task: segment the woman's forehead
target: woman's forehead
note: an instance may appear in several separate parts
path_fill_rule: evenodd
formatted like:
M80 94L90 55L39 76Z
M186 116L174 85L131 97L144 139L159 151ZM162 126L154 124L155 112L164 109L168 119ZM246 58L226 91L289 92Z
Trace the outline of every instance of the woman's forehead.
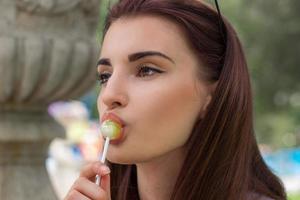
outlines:
M112 23L111 27L108 30L104 38L103 44L102 46L101 55L106 56L113 54L129 54L133 52L154 50L161 52L166 53L175 58L180 58L182 53L191 53L189 46L186 41L182 30L178 26L178 25L163 17L157 16L147 16L128 17L124 17L119 19Z
M103 47L109 46L113 43L116 43L118 46L123 45L133 46L134 45L141 45L145 47L145 48L160 47L160 46L165 48L169 47L172 48L173 46L184 45L183 36L180 30L177 25L173 23L168 20L161 17L147 16L137 16L139 17L122 18L114 22L108 30L104 38Z

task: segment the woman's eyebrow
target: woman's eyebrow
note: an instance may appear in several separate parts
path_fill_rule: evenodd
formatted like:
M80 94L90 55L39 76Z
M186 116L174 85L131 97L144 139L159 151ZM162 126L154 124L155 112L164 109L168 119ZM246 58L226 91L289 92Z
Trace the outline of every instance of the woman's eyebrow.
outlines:
M145 57L152 56L157 56L161 57L170 61L174 64L176 63L171 59L171 58L164 54L160 52L156 51L144 51L142 52L137 52L129 55L128 58L129 62L133 62L143 58ZM102 58L98 60L97 65L97 66L101 65L112 66L109 58Z
M171 58L160 52L156 51L142 51L144 52L139 52L131 54L128 56L128 60L131 62L133 62L139 59L149 56L159 56L166 59L170 61L174 64L176 63L171 59Z
M98 67L100 65L104 65L111 66L111 64L110 59L106 58L102 58L98 60L96 67Z

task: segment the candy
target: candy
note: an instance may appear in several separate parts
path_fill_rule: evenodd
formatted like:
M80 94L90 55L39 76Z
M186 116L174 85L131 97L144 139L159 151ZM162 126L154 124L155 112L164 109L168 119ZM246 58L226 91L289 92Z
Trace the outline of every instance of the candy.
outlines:
M103 137L107 138L106 137L110 138L110 140L114 140L117 139L121 137L121 132L122 126L117 123L111 120L105 120L101 125L100 129L103 136Z

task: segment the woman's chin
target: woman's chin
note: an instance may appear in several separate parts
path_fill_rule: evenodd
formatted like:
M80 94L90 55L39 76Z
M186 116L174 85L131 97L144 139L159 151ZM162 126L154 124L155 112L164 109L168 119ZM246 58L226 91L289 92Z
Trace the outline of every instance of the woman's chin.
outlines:
M107 156L107 160L112 163L117 164L119 164L130 165L135 163L133 159L129 157L122 155L111 155L111 154Z

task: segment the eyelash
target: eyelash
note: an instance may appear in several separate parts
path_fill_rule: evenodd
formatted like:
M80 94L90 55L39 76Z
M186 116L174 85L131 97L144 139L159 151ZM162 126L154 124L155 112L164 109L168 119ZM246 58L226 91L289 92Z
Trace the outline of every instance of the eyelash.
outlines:
M110 76L110 73L100 73L98 74L97 75L97 80L98 80L100 85L101 85L105 84L108 80L108 76ZM141 65L139 68L139 72L144 69L150 70L156 73L163 73L163 71L150 67L146 65ZM154 75L152 74L153 75L148 75L150 76ZM145 76L140 76L143 77Z

